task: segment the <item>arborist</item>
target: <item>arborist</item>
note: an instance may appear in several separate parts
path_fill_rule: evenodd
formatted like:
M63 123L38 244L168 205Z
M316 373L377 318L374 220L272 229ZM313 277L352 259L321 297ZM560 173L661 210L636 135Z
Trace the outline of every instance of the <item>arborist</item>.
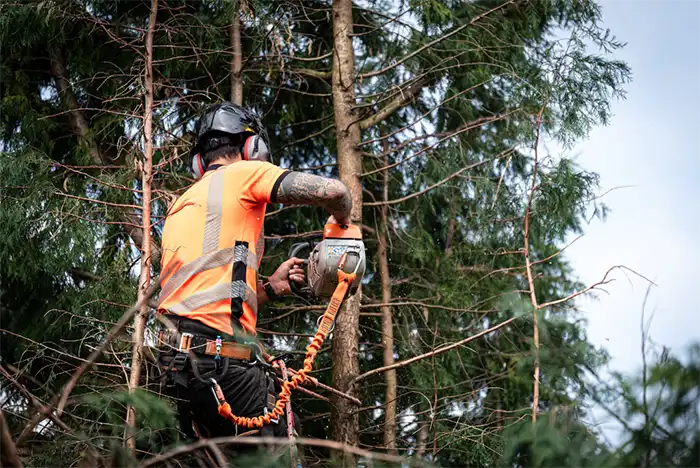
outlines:
M230 405L226 412L249 419L272 413L276 395L273 372L255 338L258 309L264 304L292 293L292 282L302 285L306 282L301 258L292 258L282 263L265 283L260 280L258 274L264 249L263 226L267 204L313 205L325 208L330 214L327 225L348 225L352 202L349 191L339 180L282 169L271 162L269 138L258 117L251 110L227 102L208 107L196 123L196 141L191 153L193 173L198 180L172 204L167 214L162 234L161 288L158 311L174 324L174 328L166 329L159 335L159 343L167 348L159 357L160 365L174 376L170 392L180 401L179 411L182 430L190 437L215 437L239 434L251 430L221 416L224 401ZM261 435L285 436L286 427L277 416L260 427ZM218 397L211 387L212 381L218 383Z

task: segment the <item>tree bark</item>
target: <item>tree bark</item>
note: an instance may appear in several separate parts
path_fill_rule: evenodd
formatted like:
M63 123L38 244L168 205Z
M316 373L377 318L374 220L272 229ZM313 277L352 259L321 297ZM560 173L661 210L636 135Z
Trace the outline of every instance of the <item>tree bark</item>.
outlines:
M387 305L381 307L382 319L383 366L390 366L394 364L394 348L392 312L389 304L392 298L391 289L391 279L387 254L388 232L388 226L387 205L382 205L380 211L382 224L378 232L378 256L382 293L382 302ZM390 370L385 373L384 445L389 454L397 455L396 442L396 417L397 379L395 370ZM383 200L388 201L389 171L384 171L383 176ZM384 165L388 165L388 141L384 138Z
M425 454L426 449L426 445L429 434L429 423L421 420L420 424L419 431L417 439L416 458L418 462L416 465L420 466L420 462Z
M352 0L334 0L333 7L334 55L332 71L332 88L337 145L339 176L351 193L353 204L351 215L352 222L359 225L362 221L362 187L360 181L362 170L361 153L358 148L360 141L360 129L355 110L356 101L354 88L355 60L352 39L353 30L352 7ZM351 393L350 383L359 373L358 349L359 335L360 290L356 295L346 300L342 309L337 317L332 346L333 373L333 386L342 392ZM345 399L333 396L333 438L338 442L354 446L359 446L359 418L354 405ZM354 465L354 457L346 452L343 456L343 465L348 466Z
M145 100L144 123L144 157L142 171L142 213L143 247L141 257L141 267L138 300L141 301L146 295L150 281L151 267L151 196L153 149L152 134L154 101L153 92L153 76L152 72L153 58L153 38L158 7L158 0L152 0L148 27L145 40L146 54L146 64L144 76ZM144 301L134 320L133 351L129 383L129 390L132 394L139 385L143 358L142 353L144 334L148 308L148 302ZM126 425L127 435L127 445L131 450L135 450L135 441L131 429L135 428L136 412L134 407L130 405L127 409Z
M450 207L450 217L447 230L445 246L445 256L448 257L451 255L456 224L456 202L453 200L451 200Z
M80 109L76 96L71 87L68 73L65 67L65 61L60 50L55 48L50 48L49 52L51 65L51 69L56 85L59 96L62 96L65 105L71 112L69 113L71 125L75 134L79 137L80 141L86 146L93 161L97 164L105 164L104 159L96 143L89 135L89 126L83 114Z
M232 47L231 76L231 101L235 104L242 105L243 101L242 59L241 29L240 10L240 3L235 1L232 23L229 27L231 45Z

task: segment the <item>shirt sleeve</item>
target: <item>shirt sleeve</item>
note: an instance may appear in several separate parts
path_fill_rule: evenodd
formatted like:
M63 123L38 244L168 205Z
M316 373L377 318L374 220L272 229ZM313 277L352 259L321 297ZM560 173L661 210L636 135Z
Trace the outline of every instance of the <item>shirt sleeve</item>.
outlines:
M244 191L246 200L252 203L274 203L278 188L285 176L289 174L289 171L267 162L251 162L251 170L246 181L247 183Z

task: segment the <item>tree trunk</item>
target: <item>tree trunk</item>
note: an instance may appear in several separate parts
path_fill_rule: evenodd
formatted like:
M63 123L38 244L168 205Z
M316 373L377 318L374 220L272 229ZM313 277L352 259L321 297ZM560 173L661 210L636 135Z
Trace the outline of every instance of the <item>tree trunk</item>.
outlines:
M445 246L445 256L448 257L451 255L456 224L456 203L453 199L450 204L450 218L448 224Z
M422 464L420 463L424 456L426 451L426 445L429 434L429 423L425 421L420 421L419 431L417 439L417 444L415 457L417 462L416 465L419 466Z
M353 204L351 215L352 222L358 224L362 223L362 190L360 179L362 168L361 153L358 148L360 141L360 130L354 107L356 103L354 86L355 60L352 42L353 26L351 0L334 0L333 5L334 53L332 72L332 89L336 132L339 175L341 179L351 192ZM343 392L352 392L348 385L359 373L358 349L359 335L359 309L361 291L347 300L337 317L332 346L332 359L334 364L332 374L334 387ZM345 399L333 396L333 437L336 441L354 446L359 446L359 418L354 405ZM354 465L354 456L344 454L344 466Z
M148 28L145 40L146 54L146 64L144 76L145 100L144 123L144 155L142 171L142 213L143 245L141 257L141 267L138 297L139 301L145 296L150 282L151 264L151 193L153 149L152 135L154 99L153 92L153 79L152 68L153 56L152 52L153 40L158 4L158 0L152 0ZM133 351L129 383L129 390L132 394L139 385L143 358L142 353L144 334L148 309L148 305L145 300L134 320ZM135 440L130 432L135 427L136 417L135 408L130 405L127 409L127 446L133 451L135 447Z
M83 114L80 109L76 96L71 87L63 56L60 50L52 47L49 51L52 72L57 90L67 108L72 112L69 113L72 130L79 138L82 143L86 145L92 160L97 164L104 164L105 162L99 149L94 141L89 135L89 126Z
M232 47L231 76L231 101L235 104L242 105L243 101L242 63L241 27L240 12L240 2L234 3L234 13L232 23L229 27L231 45Z
M384 445L389 453L393 455L397 455L396 444L396 417L397 379L395 370L390 370L385 373L385 402L384 425ZM387 206L383 205L380 212L382 224L378 232L378 256L382 293L382 303L387 304L391 302L391 280L387 255L388 227ZM389 305L381 307L382 319L383 366L391 366L394 362L394 351L393 324L391 308ZM389 170L383 172L383 200L388 201ZM388 167L388 141L384 138L384 165Z

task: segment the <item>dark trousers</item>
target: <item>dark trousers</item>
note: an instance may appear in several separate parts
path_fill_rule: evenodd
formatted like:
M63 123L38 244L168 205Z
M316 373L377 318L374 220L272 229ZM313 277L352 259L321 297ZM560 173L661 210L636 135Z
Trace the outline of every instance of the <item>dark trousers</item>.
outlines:
M209 438L240 435L253 429L236 425L219 415L210 380L213 377L219 384L234 415L246 417L256 417L264 414L268 404L268 396L271 392L276 399L279 389L268 367L260 363L253 364L223 357L218 366L213 356L198 354L196 361L189 359L185 369L176 373L167 386L167 393L178 400L178 409L182 431L188 436L194 438L198 436ZM222 333L196 321L183 319L174 320L180 332L187 332L213 339ZM287 437L287 427L284 417L280 417L277 423L266 425L255 435ZM161 366L168 367L172 359L172 355L164 354L159 358ZM232 340L232 337L222 336L222 340ZM192 422L199 433L194 432ZM198 372L194 372L194 365Z

